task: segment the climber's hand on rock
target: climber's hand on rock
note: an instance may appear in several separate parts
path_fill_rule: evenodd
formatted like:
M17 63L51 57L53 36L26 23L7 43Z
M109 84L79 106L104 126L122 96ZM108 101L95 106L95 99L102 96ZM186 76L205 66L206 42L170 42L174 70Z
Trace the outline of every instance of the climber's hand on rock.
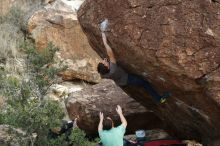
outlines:
M102 112L99 113L100 120L103 120L104 118L104 116Z
M117 104L116 110L119 115L122 114L122 110L120 106L118 105Z
M108 19L105 19L105 20L101 22L100 26L100 30L103 32L105 32L107 30L108 24Z

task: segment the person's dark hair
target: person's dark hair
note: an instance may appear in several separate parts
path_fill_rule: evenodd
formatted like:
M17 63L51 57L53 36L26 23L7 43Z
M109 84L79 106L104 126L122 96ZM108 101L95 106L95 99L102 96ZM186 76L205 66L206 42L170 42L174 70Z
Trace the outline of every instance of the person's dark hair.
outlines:
M103 122L103 130L110 130L113 126L113 121L112 120L107 118L108 119L104 119Z
M104 75L108 73L109 73L110 69L102 63L99 63L97 67L97 71L101 74Z

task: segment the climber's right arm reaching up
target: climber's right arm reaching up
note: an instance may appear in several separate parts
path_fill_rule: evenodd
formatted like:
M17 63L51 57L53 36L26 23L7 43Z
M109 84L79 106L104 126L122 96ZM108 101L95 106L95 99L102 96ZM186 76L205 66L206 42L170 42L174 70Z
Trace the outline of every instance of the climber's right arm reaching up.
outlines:
M104 32L102 32L102 36L103 42L105 47L110 60L110 62L115 63L116 63L116 60L113 52L110 46L108 45L106 36Z
M127 126L127 121L124 116L121 108L118 104L116 110L119 116L123 126L124 126L125 129Z

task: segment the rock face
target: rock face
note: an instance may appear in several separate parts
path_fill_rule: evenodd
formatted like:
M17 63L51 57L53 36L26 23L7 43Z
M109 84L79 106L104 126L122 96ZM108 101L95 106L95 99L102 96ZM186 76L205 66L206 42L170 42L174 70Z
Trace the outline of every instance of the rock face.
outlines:
M80 26L77 20L76 13L72 6L65 3L61 0L57 0L57 1L50 5L48 5L41 9L33 13L33 14L28 20L28 31L30 35L34 40L37 48L41 51L47 47L48 43L52 42L56 46L60 48L60 50L57 54L57 60L63 61L63 64L68 66L68 69L62 75L64 80L72 80L76 78L82 79L91 82L98 82L100 77L96 70L97 63L98 63L100 58L90 46L85 35L82 31Z
M109 19L109 30L106 34L110 45L115 53L118 63L128 71L140 75L151 82L159 92L170 91L173 96L163 105L154 105L150 99L145 93L133 88L127 91L131 95L138 100L149 109L153 110L157 116L161 118L171 132L182 138L193 138L200 140L207 144L212 145L212 141L217 141L220 137L220 83L220 71L219 67L220 61L220 53L219 49L220 43L220 35L219 22L220 5L218 1L208 0L187 0L183 1L179 0L121 0L114 1L110 0L87 0L83 4L78 12L78 18L84 31L88 38L91 45L101 56L105 56L104 46L101 42L101 35L99 29L99 23L106 18Z
M157 127L161 127L163 126L161 122L152 112L153 111L148 110L133 99L131 98L125 93L111 80L104 80L100 83L76 92L72 93L67 100L66 103L67 110L69 114L69 116L73 121L78 115L79 117L77 125L84 130L89 134L97 133L97 128L99 121L99 113L101 110L104 114L104 117L110 116L118 125L120 120L115 110L116 106L119 104L122 108L125 116L128 121L128 129L129 129L128 133L133 132L138 129L149 129Z

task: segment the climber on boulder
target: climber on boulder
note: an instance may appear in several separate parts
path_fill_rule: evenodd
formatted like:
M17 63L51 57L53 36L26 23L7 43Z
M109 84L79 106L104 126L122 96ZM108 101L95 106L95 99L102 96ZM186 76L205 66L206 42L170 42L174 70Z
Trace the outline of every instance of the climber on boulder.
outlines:
M103 42L107 52L109 59L108 58L104 58L98 65L97 69L100 74L102 78L108 78L113 80L120 86L132 85L139 86L143 86L146 91L156 100L156 102L164 103L166 100L170 95L170 93L166 93L163 95L161 97L149 82L136 75L127 73L126 71L119 66L117 65L115 57L113 52L111 48L108 44L107 42L107 38L105 32L107 28L108 22L108 20L106 20L102 22L100 28L102 32L102 36Z
M108 117L104 119L104 116L102 112L99 113L100 121L98 127L98 131L101 141L104 146L123 146L123 138L126 130L127 124L127 122L123 114L121 107L118 105L117 104L116 112L117 112L119 116L121 121L121 125L117 127L114 127L114 123L113 120L109 117Z

